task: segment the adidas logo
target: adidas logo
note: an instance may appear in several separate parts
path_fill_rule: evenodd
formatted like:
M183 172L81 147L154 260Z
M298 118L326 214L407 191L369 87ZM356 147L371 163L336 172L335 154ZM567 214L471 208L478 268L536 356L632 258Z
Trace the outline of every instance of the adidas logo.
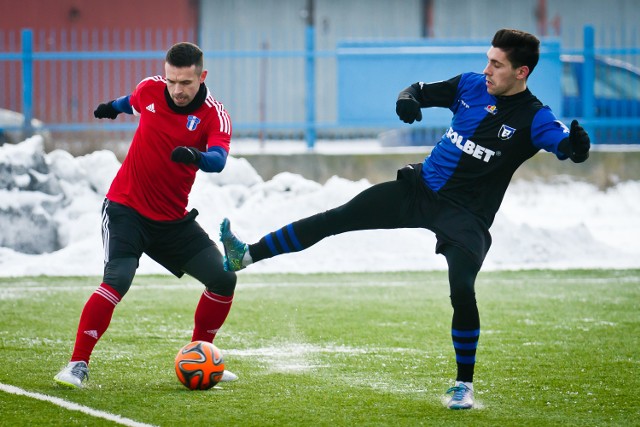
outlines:
M97 340L98 338L98 334L96 330L86 330L88 331L84 331L84 334L88 335Z
M146 107L147 110L153 113L155 113L154 103L152 103Z
M213 329L205 331L210 334L215 334L220 330L218 329Z

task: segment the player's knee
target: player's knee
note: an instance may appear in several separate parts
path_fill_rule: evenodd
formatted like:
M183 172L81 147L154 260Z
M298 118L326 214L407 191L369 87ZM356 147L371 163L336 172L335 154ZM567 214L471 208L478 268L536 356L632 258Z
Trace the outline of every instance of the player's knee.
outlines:
M477 304L475 296L475 292L471 291L472 292L461 292L451 293L450 298L452 307L457 308L471 307Z
M450 295L451 303L454 308L457 307L471 306L476 304L475 288L473 280L467 279L468 280L452 281L450 283L450 289L451 293Z
M213 293L224 296L231 296L234 294L237 281L237 275L233 272L225 271L221 271L216 274L209 280L205 284L206 289Z
M130 287L138 265L138 260L135 258L117 258L106 262L104 269L103 282L109 285L117 291L122 297L126 294Z

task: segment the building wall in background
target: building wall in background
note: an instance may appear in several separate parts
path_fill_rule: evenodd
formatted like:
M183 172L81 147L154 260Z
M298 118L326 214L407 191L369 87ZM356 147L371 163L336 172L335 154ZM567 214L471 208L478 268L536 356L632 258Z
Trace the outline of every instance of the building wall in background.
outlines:
M582 46L582 28L586 25L593 25L600 35L621 28L636 31L636 37L640 37L637 30L640 19L640 0L611 0L607 2L600 0L485 0L430 0L432 7L431 27L428 31L432 37L441 38L471 37L476 38L490 38L498 28L516 28L533 33L540 37L559 37L564 48L573 48Z
M199 0L111 0L107 1L95 0L21 0L17 2L13 0L0 0L0 30L20 30L24 28L31 28L37 30L107 29L112 30L158 28L173 29L196 28L198 22Z
M562 49L583 47L583 26L592 24L602 45L640 45L640 32L636 29L640 18L640 0L612 0L607 3L597 0L406 0L390 2L386 0L314 0L315 45L320 54L316 60L316 117L319 122L333 122L337 120L337 77L335 56L322 56L321 51L334 51L339 42L358 40L413 40L423 37L439 39L477 39L489 42L497 29L505 27L522 29L543 37L560 39ZM209 83L216 96L227 105L236 121L251 123L275 121L286 123L303 121L305 112L305 65L304 58L306 9L310 2L305 0L208 0L201 3L200 27L202 48L212 52L237 51L298 51L298 56L272 58L248 58L240 60L221 56L206 58L211 73ZM637 61L637 57L621 58L630 62ZM429 81L430 77L426 74L422 79Z
M241 60L222 57L210 57L205 60L210 72L209 84L216 97L229 106L231 115L240 121L251 123L276 120L284 123L300 121L305 115L305 59L303 55L305 50L308 0L208 0L202 2L200 19L201 45L205 51L264 51L299 52L297 56L282 57L276 60L251 58ZM338 41L354 39L416 38L422 36L422 0L407 0L392 2L385 0L314 0L315 48L319 51L334 51ZM316 116L320 122L336 121L337 98L335 89L337 85L335 55L320 56L316 60Z
M173 43L184 40L197 42L198 28L199 0L25 0L0 0L0 52L19 52L21 48L21 31L27 27L33 30L34 52L152 50L165 51ZM34 116L49 122L93 122L93 103L106 101L130 93L140 80L149 75L162 74L164 54L159 54L157 60L127 60L91 61L81 64L77 61L39 61L34 66ZM21 65L19 61L0 61L0 108L22 112L22 96ZM85 140L92 139L93 134L63 135L62 137L78 137ZM129 139L130 132L113 134L114 139ZM127 117L120 120L133 123L136 119Z
M400 0L391 2L387 0L177 0L115 0L105 3L95 0L23 0L18 7L11 0L0 0L0 53L20 51L20 28L34 28L34 52L114 50L158 51L157 59L58 61L38 61L34 65L34 115L50 123L95 123L92 114L94 104L128 93L142 77L162 73L163 51L173 42L185 40L197 41L206 52L207 83L214 95L229 109L237 136L269 125L272 134L282 130L302 133L306 125L307 97L305 80L307 8L310 3L315 4L315 91L313 95L318 129L338 121L338 99L337 46L344 41L415 40L424 36L434 39L473 39L488 43L495 30L501 27L521 28L537 35L561 38L561 49L581 47L584 24L594 24L597 36L596 44L603 45L599 39L616 41L609 46L639 46L640 0L612 0L608 3L594 0L491 0ZM5 60L0 66L0 107L21 112L21 64L19 60ZM117 123L133 125L135 119L125 118ZM355 107L365 98L357 96L351 101ZM365 77L369 70L364 67L356 71ZM637 61L637 55L622 60ZM392 100L388 112L393 117ZM420 80L432 80L428 74Z

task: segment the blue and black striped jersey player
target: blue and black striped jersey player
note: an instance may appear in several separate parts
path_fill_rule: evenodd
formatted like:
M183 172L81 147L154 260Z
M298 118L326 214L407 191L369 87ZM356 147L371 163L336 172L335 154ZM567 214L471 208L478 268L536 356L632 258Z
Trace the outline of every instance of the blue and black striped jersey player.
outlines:
M422 119L421 108L441 107L450 109L453 115L449 128L422 163L408 165L398 171L396 180L375 185L365 190L344 205L294 222L266 235L254 244L246 245L230 229L230 222L226 218L221 225L221 238L226 254L225 268L236 271L260 260L308 248L326 237L355 230L413 228L424 228L433 231L437 239L436 252L444 255L447 261L453 315L451 332L457 365L457 376L454 386L449 389L448 407L452 409L468 409L473 407L473 376L480 330L480 323L474 288L476 278L491 244L490 228L513 174L520 165L541 150L553 153L561 160L570 159L576 163L584 162L589 156L590 138L575 119L569 129L555 117L552 111L534 96L527 87L527 81L539 59L539 40L532 34L510 29L500 29L495 35L487 54L487 65L482 73L465 73L444 81L429 83L418 82L401 91L396 102L396 111L401 121L409 124Z

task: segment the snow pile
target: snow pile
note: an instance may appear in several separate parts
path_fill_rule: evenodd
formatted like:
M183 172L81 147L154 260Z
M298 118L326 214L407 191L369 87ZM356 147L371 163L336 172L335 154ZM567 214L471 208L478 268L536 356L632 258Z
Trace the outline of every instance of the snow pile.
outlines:
M59 150L45 155L41 138L36 136L16 145L0 146L0 276L36 275L100 275L102 271L102 251L100 217L102 201L119 164L112 152L101 151L77 158ZM587 183L560 179L556 182L514 182L510 188L491 231L495 239L485 263L484 269L552 268L623 268L640 267L640 182L624 182L603 191ZM353 182L335 176L323 185L289 173L283 173L265 182L245 159L230 157L226 169L220 174L199 173L191 195L189 208L198 208L198 222L217 241L219 223L225 215L232 220L233 228L247 241L254 242L267 233L295 220L342 204L372 184L364 180ZM245 272L304 272L388 271L446 269L445 258L434 254L435 238L430 231L402 229L353 232L328 238L306 251L267 260L251 267ZM165 269L143 256L138 274L166 273Z

